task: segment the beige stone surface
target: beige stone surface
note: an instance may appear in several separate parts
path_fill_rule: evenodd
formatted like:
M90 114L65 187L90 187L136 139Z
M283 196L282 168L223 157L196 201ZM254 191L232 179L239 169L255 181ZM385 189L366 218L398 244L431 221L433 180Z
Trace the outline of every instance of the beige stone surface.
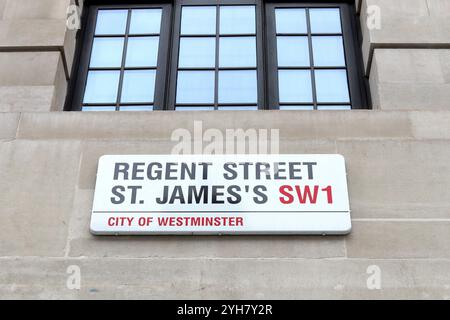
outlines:
M68 82L66 76L64 64L62 59L60 58L58 62L54 85L54 91L53 98L50 111L63 111L67 93L68 86Z
M417 48L421 47L426 48L449 48L450 42L450 11L445 9L449 8L448 0L363 0L360 17L363 36L363 50L366 69L370 70L370 63L374 48ZM371 6L380 11L381 23L380 28L373 28L369 29L367 23L367 9Z
M346 158L352 218L377 218L381 219L404 218L423 218L427 219L444 218L450 218L450 190L447 186L450 179L450 164L448 160L450 156L450 140L438 140L406 141L390 140L372 141L365 140L361 141L337 141L338 152Z
M414 136L423 138L428 139L450 139L450 112L446 113L429 111L427 112L411 112L410 115L413 131Z
M45 86L34 86L0 86L0 112L21 112L25 111L30 112L36 112L49 111L54 101L55 88L53 85Z
M59 49L64 45L64 41L66 30L66 20L64 19L53 20L39 19L31 19L29 20L0 20L0 49L16 48L26 50L35 49L39 49L43 47L48 47L49 51L54 51Z
M450 252L449 248L450 238L450 219L444 221L436 221L430 220L420 221L354 221L352 232L346 239L347 254L348 258L398 259L446 259L450 258Z
M75 35L78 30L69 30L66 26L69 5L74 4L75 0L2 0L0 3L0 51L25 52L58 52L63 58L66 77L69 77L69 73L72 68L75 48ZM56 108L62 111L62 104ZM35 68L40 68L37 64Z
M421 260L378 260L356 259L349 260L295 259L126 259L99 258L95 259L49 259L21 258L19 259L1 259L0 278L0 298L12 298L69 299L73 298L94 299L163 299L167 298L178 299L337 299L347 298L370 299L448 299L450 276L448 272L450 265L446 260L425 261ZM69 266L79 266L81 273L81 290L68 290L66 284L68 275L66 271ZM367 281L370 275L367 271L369 266L377 266L381 272L381 290L371 290L367 289ZM14 273L4 272L15 269Z
M225 133L225 129L241 128L248 129L280 129L280 138L285 139L313 140L343 138L386 138L411 137L412 133L408 114L400 112L396 113L382 113L360 110L351 111L322 111L316 112L282 111L258 111L254 116L248 117L248 111L185 112L177 111L152 112L148 113L117 112L87 113L76 112L64 113L24 113L18 137L30 139L164 139L170 139L173 130L180 128L192 130L194 125L194 121L203 121L202 129L216 128Z
M70 4L70 0L6 0L4 6L3 19L8 20L19 19L23 20L28 19L64 19L66 15L66 10L69 4Z
M425 49L375 49L370 76L370 82L374 108L378 109L393 110L400 110L404 109L415 110L450 110L450 49L435 50Z
M0 113L0 140L7 140L14 139L16 135L17 130L20 117L20 114L16 113Z
M20 140L0 143L0 180L2 184L2 191L0 195L0 224L1 228L0 237L0 257L7 256L64 256L66 244L68 223L72 206L78 170L80 153L80 144L72 141L33 142Z
M45 85L52 85L54 84L60 58L60 54L57 52L0 52L0 71L2 75L0 79L0 86L22 86Z
M7 112L39 111L62 110L65 101L67 84L64 68L60 53L56 51L54 52L0 52L0 81L0 111Z
M6 1L8 0L0 0L0 20L3 19L4 12L6 4Z

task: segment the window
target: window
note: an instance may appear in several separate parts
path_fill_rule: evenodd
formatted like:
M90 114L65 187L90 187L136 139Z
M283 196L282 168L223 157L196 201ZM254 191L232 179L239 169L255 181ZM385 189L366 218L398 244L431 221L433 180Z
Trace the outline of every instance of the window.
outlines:
M356 45L353 33L351 14L348 5L328 4L285 4L273 3L266 6L268 38L269 62L268 76L269 80L269 104L283 110L348 110L354 108L361 108L367 105L363 98L363 92L364 86L355 49Z
M362 71L357 34L354 6L345 3L307 2L302 1L285 3L276 1L246 0L177 0L172 4L155 4L151 1L141 1L148 5L100 6L90 6L80 58L78 76L74 82L74 94L69 106L70 110L97 111L197 110L246 110L269 109L292 110L346 110L368 107L365 81Z
M262 37L257 27L260 18L257 14L258 11L256 1L235 1L231 0L202 2L195 1L181 1L176 10L176 18L174 43L172 67L173 68L169 106L177 110L257 110L258 106L263 104L263 90L258 80L258 73L261 73L262 57L258 57L257 43L261 43Z
M163 108L165 87L168 41L170 26L170 5L147 5L145 6L130 6L120 7L114 6L90 7L86 31L87 39L81 55L80 69L72 109L86 111L146 111Z

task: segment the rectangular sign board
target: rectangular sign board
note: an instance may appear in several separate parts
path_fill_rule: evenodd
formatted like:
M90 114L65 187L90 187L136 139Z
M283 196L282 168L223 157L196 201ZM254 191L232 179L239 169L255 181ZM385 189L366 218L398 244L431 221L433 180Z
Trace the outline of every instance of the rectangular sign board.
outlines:
M290 155L107 155L100 157L90 227L92 233L98 235L117 234L287 234L348 234L351 229L351 224L347 181L344 158L340 155L321 155L294 154Z

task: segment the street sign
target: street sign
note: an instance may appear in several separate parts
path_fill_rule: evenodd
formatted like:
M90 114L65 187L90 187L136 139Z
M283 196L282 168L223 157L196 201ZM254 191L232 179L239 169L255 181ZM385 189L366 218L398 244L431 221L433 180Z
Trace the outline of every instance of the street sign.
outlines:
M344 157L340 155L321 155L294 154L290 155L108 155L100 157L91 220L91 232L97 235L120 234L348 234L351 229L350 210Z

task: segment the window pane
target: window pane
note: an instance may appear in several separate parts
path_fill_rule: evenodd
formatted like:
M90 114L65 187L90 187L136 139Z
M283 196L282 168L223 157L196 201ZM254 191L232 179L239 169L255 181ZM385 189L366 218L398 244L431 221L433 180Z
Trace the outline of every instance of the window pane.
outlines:
M220 34L255 34L256 32L255 23L256 25L255 14L255 6L220 6Z
M318 102L350 102L349 97L349 93L347 79L347 75L346 70L316 70L315 73L317 96Z
M310 66L309 48L308 39L307 37L295 37L291 36L287 37L283 36L277 36L277 48L278 66L282 67L285 66Z
M178 71L177 88L177 94L176 99L177 103L214 103L214 89L215 75L214 71Z
M100 35L109 34L120 35L124 35L126 30L127 19L128 11L126 10L99 10L98 12L95 35Z
M218 90L219 98L219 103L257 103L257 78L256 71L251 70L247 71L245 70L243 71L219 71L219 86Z
M86 112L97 111L115 111L115 106L110 106L94 107L90 107L84 106L83 108L82 106L82 111Z
M180 68L197 67L215 67L215 38L180 38L180 49L179 66Z
M84 99L84 103L115 103L117 99L118 83L119 83L120 71L90 71L88 75Z
M341 33L341 29L340 10L337 8L322 8L318 9L310 9L311 31L313 33Z
M128 44L126 60L126 67L152 67L157 66L158 52L159 41L159 37L132 37L128 39Z
M178 111L209 111L214 110L214 107L204 106L177 106L176 109Z
M153 106L151 105L147 105L149 106L120 106L120 111L151 111L153 110Z
M142 102L153 102L154 96L156 70L127 70L124 74L121 102L125 103Z
M162 9L137 9L132 11L130 26L130 34L156 34L160 33L161 23L161 19Z
M220 37L219 52L219 59L220 67L256 67L256 41L255 37Z
M345 66L345 58L344 54L343 41L341 36L334 37L322 36L312 37L313 52L314 58L314 62L315 66Z
M219 105L218 110L230 110L237 111L235 110L247 111L251 111L258 110L258 107L256 106L226 106L220 107Z
M314 109L313 105L296 106L290 105L288 106L280 106L280 110L287 110L285 111L294 110L298 110L307 111L314 110Z
M181 34L216 34L216 6L186 6L182 8L181 30Z
M320 106L319 104L318 109L319 110L351 110L351 106L350 105L346 105L324 106Z
M90 67L94 68L107 67L120 67L122 63L123 48L124 40L123 38L96 38L94 40L92 52L91 56Z
M279 74L279 97L280 103L286 102L287 103L298 102L296 103L313 102L312 96L311 73L309 70L280 70L278 76Z
M305 9L294 9L291 8L287 9L275 9L276 21L276 33L307 33L306 13Z

